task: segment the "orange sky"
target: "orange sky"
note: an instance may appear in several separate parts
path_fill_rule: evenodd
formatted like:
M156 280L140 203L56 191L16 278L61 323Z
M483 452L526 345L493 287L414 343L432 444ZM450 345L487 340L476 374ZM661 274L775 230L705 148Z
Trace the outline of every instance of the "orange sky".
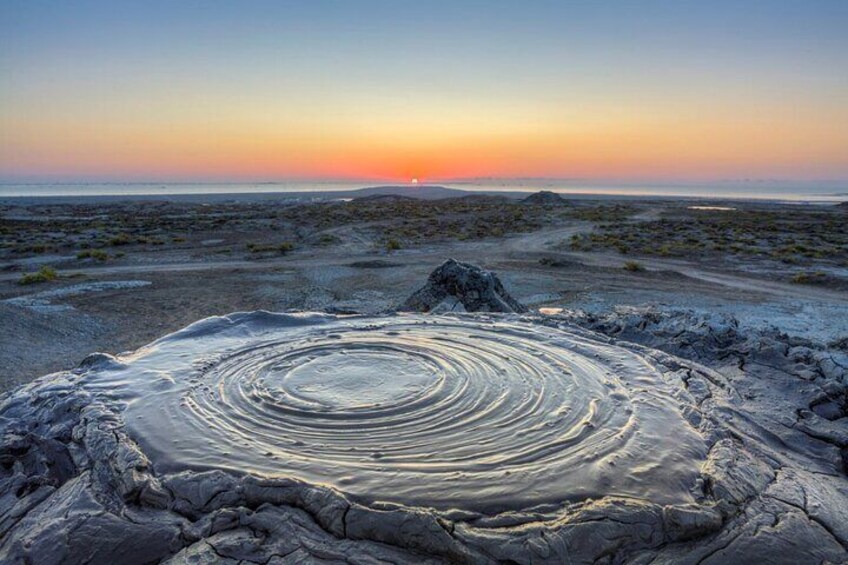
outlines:
M840 32L846 11L836 2L796 13L740 11L728 4L723 15L704 4L698 9L662 9L646 24L627 17L625 5L610 14L557 6L523 11L501 5L475 24L466 24L460 7L453 20L428 22L431 12L409 13L413 8L386 10L379 25L357 13L291 4L248 3L263 10L185 11L181 20L156 2L134 14L88 6L87 10L41 10L28 3L4 5L0 59L0 180L278 180L297 177L410 179L535 176L599 179L703 180L733 178L848 179L848 42ZM595 34L592 25L612 26L619 34Z
M281 119L256 122L231 115L224 120L208 116L160 121L151 118L123 119L118 115L97 121L86 116L58 116L47 119L6 119L3 130L14 132L14 142L2 144L2 162L25 171L37 171L45 175L113 178L117 171L129 178L149 178L271 179L295 176L424 179L482 176L522 176L537 175L597 178L723 178L744 176L820 178L838 174L844 169L848 132L840 120L814 120L802 115L786 115L781 108L745 116L744 112L697 116L682 112L653 115L650 110L635 109L604 120L595 119L592 112L579 119L533 119L501 115L501 120L487 120L461 113L438 120L414 114L397 118L376 112L332 124L287 118L284 107ZM268 107L256 111L268 114Z

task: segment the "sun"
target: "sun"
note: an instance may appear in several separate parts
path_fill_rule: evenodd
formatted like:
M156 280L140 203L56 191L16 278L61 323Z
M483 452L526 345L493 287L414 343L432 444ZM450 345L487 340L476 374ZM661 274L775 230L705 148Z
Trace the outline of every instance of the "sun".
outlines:
M418 184L418 178L412 178L410 182L412 183L410 184Z

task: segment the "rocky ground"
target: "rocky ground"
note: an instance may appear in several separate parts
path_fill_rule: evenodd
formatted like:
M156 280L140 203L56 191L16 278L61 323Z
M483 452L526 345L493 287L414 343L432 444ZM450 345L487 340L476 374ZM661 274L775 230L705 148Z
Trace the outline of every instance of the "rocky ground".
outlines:
M843 215L831 209L796 209L792 213L779 209L742 208L727 206L692 206L670 210L661 218L642 223L608 222L601 224L596 232L575 235L567 246L573 250L613 249L623 254L636 256L697 258L702 261L727 259L751 266L772 264L772 269L781 270L775 264L782 264L790 281L799 284L813 284L848 290L848 283L843 275L848 264L848 224Z

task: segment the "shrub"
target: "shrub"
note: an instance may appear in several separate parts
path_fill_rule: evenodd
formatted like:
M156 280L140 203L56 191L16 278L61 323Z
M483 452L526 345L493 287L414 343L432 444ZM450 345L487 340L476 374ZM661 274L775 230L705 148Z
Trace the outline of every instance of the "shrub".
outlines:
M111 238L108 243L112 246L118 246L127 245L133 242L131 239L125 232Z
M822 282L827 278L826 274L822 272L798 272L791 278L791 282L795 284L813 284L817 283Z
M624 263L623 268L630 272L640 272L645 270L643 265L635 261L628 261Z
M247 249L252 253L277 252L281 254L285 254L294 249L294 245L288 242L284 242L277 245L266 245L254 243L250 243L246 244Z
M327 246L336 244L341 241L339 237L335 235L331 234L322 234L318 240L318 244L322 246Z
M46 266L42 266L37 272L24 274L19 281L19 284L26 285L53 281L58 278L58 274L52 267Z
M81 260L90 258L95 259L99 261L105 261L109 259L109 255L105 251L101 249L87 249L77 253L76 257Z

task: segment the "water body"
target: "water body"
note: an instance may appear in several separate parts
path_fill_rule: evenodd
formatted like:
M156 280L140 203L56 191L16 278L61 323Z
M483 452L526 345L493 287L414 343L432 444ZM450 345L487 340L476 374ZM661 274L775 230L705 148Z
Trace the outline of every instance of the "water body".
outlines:
M485 179L472 181L428 180L427 184L469 191L496 192L533 192L545 190L571 195L683 197L733 199L755 199L821 202L838 202L848 200L848 182L833 181L809 183L773 181L738 181L695 184L597 183L550 179ZM0 197L121 196L166 195L312 193L347 191L384 184L408 186L411 192L424 184L387 183L378 181L316 181L312 180L261 183L0 183Z

